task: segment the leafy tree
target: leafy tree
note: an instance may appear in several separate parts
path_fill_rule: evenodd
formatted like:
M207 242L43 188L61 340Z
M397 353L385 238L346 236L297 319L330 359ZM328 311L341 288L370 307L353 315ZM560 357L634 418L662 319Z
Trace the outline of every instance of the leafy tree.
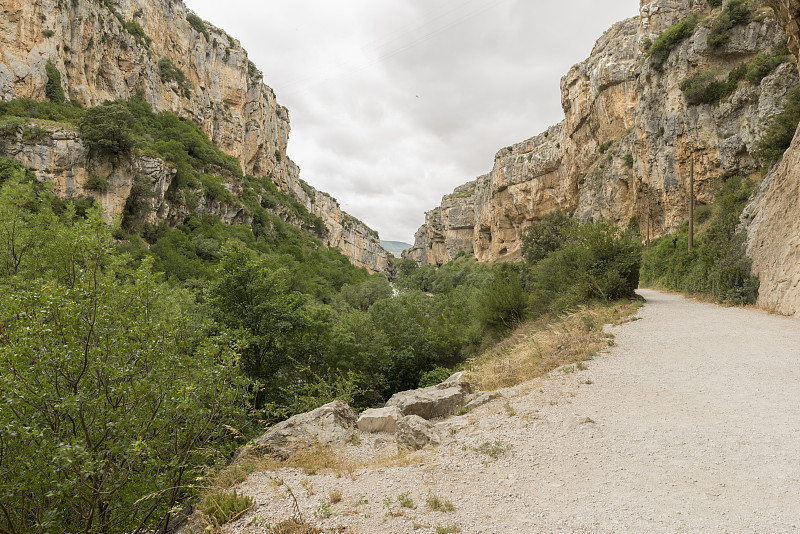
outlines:
M297 355L296 351L303 328L309 326L310 321L306 307L308 300L302 293L289 291L287 283L282 273L268 267L258 255L242 247L226 246L222 253L223 258L218 267L218 278L207 286L206 296L213 315L221 324L234 331L246 341L241 358L241 368L245 375L262 383L265 389L259 393L258 404L263 405L267 399L274 399L292 367L292 358Z
M569 231L574 225L574 221L569 214L556 210L547 214L540 220L535 222L521 234L521 244L522 254L525 262L532 265L564 246Z

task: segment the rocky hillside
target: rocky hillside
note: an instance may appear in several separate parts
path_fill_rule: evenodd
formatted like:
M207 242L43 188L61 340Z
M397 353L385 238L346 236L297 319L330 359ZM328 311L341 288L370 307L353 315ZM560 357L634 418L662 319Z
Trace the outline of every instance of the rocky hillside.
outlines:
M795 133L794 139L779 165L773 167L764 180L756 199L746 212L748 228L748 255L753 259L753 271L761 281L758 303L762 306L788 315L800 315L800 202L800 135ZM781 26L787 34L789 48L795 56L800 57L800 0L767 0L773 9Z
M753 152L769 118L781 112L789 90L798 86L797 68L785 49L785 38L770 7L758 6L743 20L731 25L718 22L729 15L706 0L641 0L640 16L615 24L598 41L590 57L572 68L560 81L565 120L534 137L497 152L491 172L460 187L442 199L442 205L426 213L426 221L415 236L415 245L404 254L422 264L443 264L460 252L472 250L479 260L491 262L519 255L521 233L529 224L553 210L573 211L583 220L609 219L625 226L635 216L643 236L653 238L669 232L686 220L688 212L688 179L692 160L695 168L694 194L701 205L712 201L724 176L737 175L760 177L761 166Z
M298 167L286 156L290 128L288 110L278 104L274 93L263 81L261 74L237 40L188 11L181 1L167 0L5 0L0 15L0 100L22 97L44 100L47 80L46 65L49 60L59 72L68 98L87 106L139 94L157 111L167 110L198 125L221 150L239 159L246 174L271 177L283 192L292 194L311 212L323 220L328 229L323 238L326 245L340 248L355 264L376 272L386 272L388 260L375 232L341 210L336 200L300 181ZM66 176L62 194L82 194L83 176L88 175L81 141L69 133L57 132L40 147L27 147L38 156L24 160L43 177L58 179L59 168ZM103 205L115 215L130 191L130 181L120 181L118 186ZM132 160L127 167L146 167L156 193L164 185L165 173L153 171L163 163ZM154 219L162 218L164 211L154 213Z

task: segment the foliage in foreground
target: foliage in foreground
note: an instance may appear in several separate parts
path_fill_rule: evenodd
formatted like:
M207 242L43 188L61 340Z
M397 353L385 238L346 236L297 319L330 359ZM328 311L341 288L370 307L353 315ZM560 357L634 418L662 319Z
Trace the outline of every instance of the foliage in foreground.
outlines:
M51 197L18 175L6 179L0 194L0 314L0 385L5 399L0 408L0 507L5 532L129 532L164 524L173 505L190 495L194 479L235 447L222 424L236 425L243 421L247 381L238 371L237 343L231 335L204 336L197 332L191 295L162 285L146 260L137 268L130 267L125 257L115 254L110 230L93 210L83 219L71 208L58 217L49 206Z
M754 184L749 180L735 176L727 179L712 207L712 214L706 230L695 238L693 251L688 253L688 222L677 233L663 237L653 242L644 252L641 275L643 284L684 292L709 295L720 301L736 304L753 303L757 297L759 281L750 274L750 261L745 254L744 232L737 232L740 215L754 189Z

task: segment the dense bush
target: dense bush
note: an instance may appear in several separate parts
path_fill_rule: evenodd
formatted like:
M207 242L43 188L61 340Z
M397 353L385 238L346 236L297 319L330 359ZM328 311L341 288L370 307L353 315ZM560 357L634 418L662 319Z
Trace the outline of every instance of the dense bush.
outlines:
M780 159L791 144L800 121L800 89L794 88L788 94L783 111L770 119L764 133L757 143L755 154L765 167Z
M651 59L651 64L655 70L659 71L663 70L663 65L671 52L682 42L693 35L699 20L696 15L691 15L682 21L675 24L661 33L648 50L648 55Z
M0 118L8 118L12 117L40 119L73 124L77 124L84 111L79 105L72 103L39 102L31 99L21 98L5 102L0 102Z
M520 269L517 265L507 264L501 264L494 268L491 282L487 284L480 294L478 311L481 324L484 328L496 335L504 334L519 324L528 317L529 298L524 289Z
M685 292L708 294L719 300L738 304L755 302L759 281L750 275L750 261L744 253L744 233L736 231L741 213L753 190L753 184L748 180L738 177L731 177L725 183L712 207L712 214L706 230L695 239L693 252L688 252L688 225L684 225L678 233L655 240L644 253L641 274L643 283Z
M193 12L189 11L186 16L186 20L194 30L201 34L205 36L206 41L210 41L210 37L205 21Z

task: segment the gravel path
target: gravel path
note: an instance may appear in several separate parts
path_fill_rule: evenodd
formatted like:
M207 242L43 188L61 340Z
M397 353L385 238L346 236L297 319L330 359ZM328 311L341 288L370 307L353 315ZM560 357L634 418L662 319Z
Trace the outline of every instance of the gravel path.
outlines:
M800 321L753 310L719 307L648 290L639 291L648 300L637 320L614 329L616 346L587 363L587 371L563 372L504 391L505 398L440 424L444 441L437 449L419 451L407 459L412 465L359 469L350 474L309 476L286 468L279 473L294 491L306 518L329 532L346 525L347 532L374 533L434 532L455 525L464 533L557 532L715 533L720 532L800 532ZM268 532L267 525L292 515L285 489L270 483L271 473L253 475L238 488L254 497L258 508L227 528L226 532ZM453 503L454 512L431 511L424 502L431 492ZM366 436L348 454L370 455L382 438ZM333 491L341 491L342 502L327 505L331 517L320 503ZM406 492L416 507L401 507L395 499ZM497 458L476 449L489 442Z

